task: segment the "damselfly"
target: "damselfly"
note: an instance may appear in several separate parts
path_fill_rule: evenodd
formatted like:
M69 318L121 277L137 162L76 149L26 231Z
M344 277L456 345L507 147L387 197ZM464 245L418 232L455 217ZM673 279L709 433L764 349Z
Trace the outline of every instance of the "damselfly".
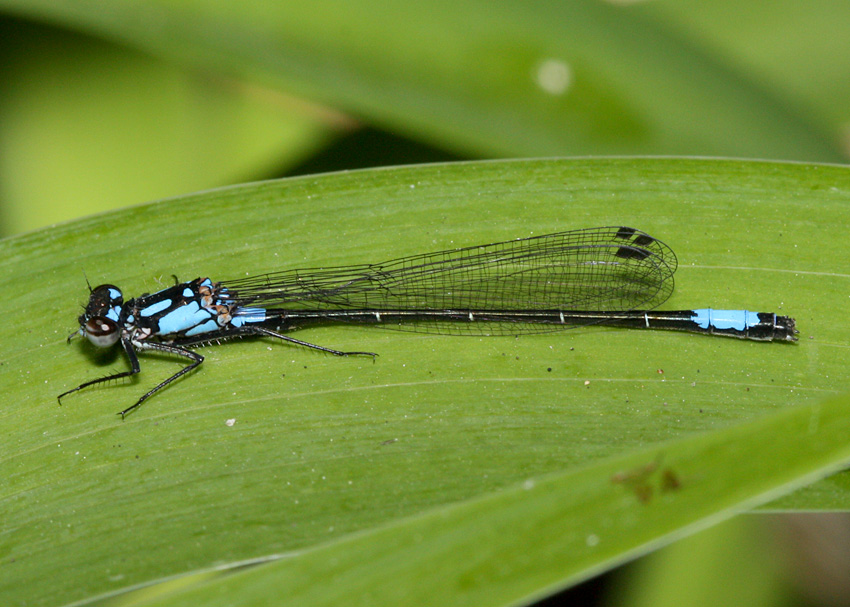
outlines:
M677 261L669 246L638 229L603 226L401 258L378 264L291 270L220 282L204 277L125 301L120 288L107 284L91 289L89 302L79 320L79 333L101 348L120 343L130 363L130 370L85 382L58 398L87 387L140 373L137 351L151 350L185 357L190 363L143 395L136 403L120 412L121 416L138 407L156 392L199 366L205 357L189 348L242 336L270 337L340 356L376 354L368 352L345 352L295 339L282 333L316 323L344 322L431 333L517 334L552 331L596 324L637 328L672 329L766 341L796 341L795 319L786 316L741 310L711 310L651 311L670 297Z

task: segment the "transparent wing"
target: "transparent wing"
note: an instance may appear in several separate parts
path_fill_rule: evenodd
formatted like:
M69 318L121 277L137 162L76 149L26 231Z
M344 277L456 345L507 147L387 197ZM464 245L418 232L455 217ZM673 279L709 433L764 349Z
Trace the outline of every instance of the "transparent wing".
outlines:
M623 227L602 227L579 230L407 257L376 264L330 268L299 269L222 282L231 301L240 306L259 306L285 315L286 310L377 310L387 312L395 310L517 310L618 311L655 308L670 296L677 262L674 252L662 242L639 230ZM432 321L413 325L386 327L418 331L447 333L470 332L458 327L458 323ZM514 324L499 330L479 325L473 332L497 333L540 332L564 327L519 327Z

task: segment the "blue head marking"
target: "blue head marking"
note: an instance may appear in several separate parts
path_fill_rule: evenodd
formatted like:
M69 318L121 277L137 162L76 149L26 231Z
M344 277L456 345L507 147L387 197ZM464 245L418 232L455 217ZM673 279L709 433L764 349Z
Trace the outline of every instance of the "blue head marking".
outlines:
M115 306L111 307L104 316L115 322L118 323L120 318L121 306Z

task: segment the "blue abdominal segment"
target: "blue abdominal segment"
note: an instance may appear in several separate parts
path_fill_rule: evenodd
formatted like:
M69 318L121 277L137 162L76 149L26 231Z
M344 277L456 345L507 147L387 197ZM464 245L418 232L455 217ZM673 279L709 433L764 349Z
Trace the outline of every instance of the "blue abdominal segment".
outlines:
M708 329L711 327L721 330L726 330L731 329L739 331L744 331L759 324L759 320L758 313L745 310L717 310L709 308L693 310L692 320L703 329Z
M240 327L246 324L264 322L267 318L265 309L259 308L240 308L236 314L235 313L229 324L234 327Z

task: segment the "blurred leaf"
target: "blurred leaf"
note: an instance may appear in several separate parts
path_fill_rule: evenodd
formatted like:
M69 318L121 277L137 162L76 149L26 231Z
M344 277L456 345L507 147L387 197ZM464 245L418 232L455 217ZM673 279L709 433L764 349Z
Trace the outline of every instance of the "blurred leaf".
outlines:
M0 79L0 233L10 233L145 200L288 172L294 165L323 170L415 162L394 139L376 154L367 138L355 163L343 153L330 164L308 160L336 131L354 126L356 121L427 143L451 156L622 154L689 154L842 161L850 148L846 36L834 35L850 26L850 5L818 0L804 5L721 2L696 8L690 3L602 3L595 0L556 0L405 3L401 2L245 3L151 0L0 0L0 11L85 32L129 47L124 48L8 18L0 24L0 49L7 58Z
M13 321L0 324L0 389L3 393L0 500L6 533L0 539L0 594L13 603L62 604L178 575L271 555L293 555L292 561L234 582L236 595L287 588L304 566L318 573L301 581L328 601L347 588L384 592L395 572L414 588L438 584L415 566L471 541L446 564L466 563L460 589L483 598L491 581L510 600L585 577L691 528L783 492L840 459L846 444L847 403L820 404L826 396L850 391L846 372L850 326L839 321L847 306L846 224L850 223L850 169L835 166L672 159L606 159L464 163L331 174L227 188L129 209L0 242L0 314ZM301 331L297 337L337 348L380 352L378 360L336 358L271 342L247 340L205 350L204 367L159 394L123 423L115 414L182 363L145 355L139 380L82 392L56 406L56 393L126 364L118 357L98 357L80 340L64 344L86 292L84 281L119 284L129 296L200 275L224 278L277 269L355 263L594 225L634 225L668 242L679 255L678 285L668 308L737 307L795 315L802 338L797 345L757 343L684 334L599 328L518 338L458 338L331 326ZM533 532L519 555L510 537L519 516ZM612 482L613 475L646 469L648 482ZM831 491L831 505L847 509L850 494ZM665 467L681 481L680 489L665 490ZM514 559L502 577L498 562L507 553ZM586 544L590 532L602 540L597 551ZM490 554L488 540L504 542ZM538 493L522 485L531 478Z
M285 3L182 0L0 0L0 9L61 24L144 49L151 54L272 86L367 118L372 123L457 150L494 155L618 154L673 154L728 155L832 161L842 159L833 135L778 94L762 87L758 78L729 69L724 57L708 53L675 28L633 7L589 0L532 0L520 3L509 0L390 2L373 0Z
M786 554L776 535L776 521L767 517L739 516L657 551L624 570L624 578L618 579L614 590L603 604L625 607L677 607L684 604L694 607L713 607L717 605L738 605L752 607L776 607L796 604L787 598L793 594L793 579L789 577Z
M660 21L681 32L713 56L723 59L741 73L747 73L780 96L791 102L814 119L829 126L835 140L841 140L846 158L850 145L850 38L846 34L850 25L850 4L830 0L815 0L803 3L792 0L778 0L767 5L759 2L742 2L738 0L719 0L709 3L698 0L659 1L642 3L641 8Z
M341 118L280 94L206 70L184 70L122 47L65 32L31 26L21 21L0 21L0 49L6 61L0 79L0 200L0 229L6 233L19 232L92 213L180 193L252 179L303 161L304 156L327 142L329 127L341 127Z

